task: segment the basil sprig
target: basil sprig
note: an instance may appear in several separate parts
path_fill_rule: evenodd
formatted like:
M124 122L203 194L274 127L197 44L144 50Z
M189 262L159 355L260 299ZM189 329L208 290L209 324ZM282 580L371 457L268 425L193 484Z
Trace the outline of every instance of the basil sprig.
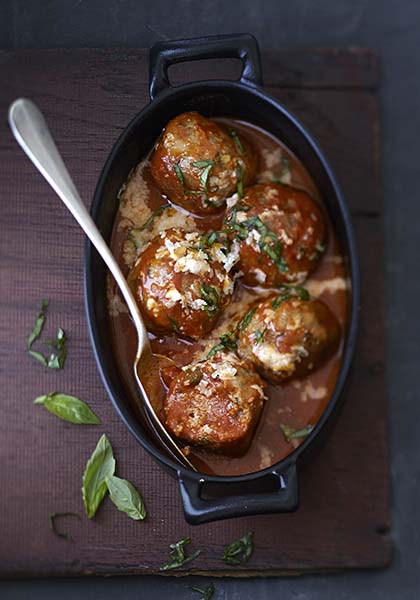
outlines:
M113 475L105 479L111 500L118 509L128 515L132 520L144 520L147 514L144 503L138 492L130 482L124 479L119 478Z
M228 564L235 565L248 562L251 557L253 550L253 532L248 532L241 538L237 540L226 546L225 546L223 555L222 556L222 560Z
M87 462L83 476L82 493L86 514L90 519L94 516L107 491L107 479L114 475L115 467L115 461L111 444L104 433L99 440L95 449Z
M195 559L201 554L202 550L198 549L192 554L186 557L185 550L185 546L191 542L190 538L184 538L175 543L169 545L171 561L160 567L160 571L166 571L178 568L190 562Z
M46 395L40 396L34 400L34 404L38 405L42 405L50 412L61 419L76 424L92 424L96 425L100 423L99 419L87 404L75 396L68 395L57 392Z

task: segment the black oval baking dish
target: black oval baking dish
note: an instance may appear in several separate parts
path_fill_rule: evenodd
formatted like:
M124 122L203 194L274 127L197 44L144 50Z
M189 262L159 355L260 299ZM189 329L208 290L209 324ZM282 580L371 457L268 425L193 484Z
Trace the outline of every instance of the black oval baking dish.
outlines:
M320 191L339 240L351 282L348 323L341 369L334 391L324 412L312 432L298 448L279 463L260 471L240 476L211 476L195 472L182 466L166 453L144 418L134 410L118 369L109 342L109 327L106 296L106 267L88 241L85 256L85 300L91 339L99 370L109 395L120 417L141 445L165 468L178 479L186 520L195 524L236 516L294 511L298 506L298 491L297 470L326 435L343 399L343 391L354 352L358 325L359 285L359 268L353 231L345 201L331 169L314 138L285 107L263 91L258 43L251 35L241 34L175 41L156 44L150 51L150 102L128 125L114 146L105 164L95 192L91 213L105 239L109 242L118 206L118 193L130 171L151 149L167 122L181 112L196 111L208 117L224 116L248 121L266 130L285 143L305 165ZM181 62L209 58L241 58L242 72L239 81L216 80L195 82L175 87L170 86L167 73L169 65Z

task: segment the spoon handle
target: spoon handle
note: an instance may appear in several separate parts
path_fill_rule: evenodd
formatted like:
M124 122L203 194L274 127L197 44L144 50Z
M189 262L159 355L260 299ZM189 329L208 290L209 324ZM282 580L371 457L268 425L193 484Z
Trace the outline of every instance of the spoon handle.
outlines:
M81 199L53 139L46 122L41 112L33 102L27 99L22 98L14 101L9 110L8 118L12 132L17 141L31 161L48 182L67 207L97 250L111 272L126 302L138 333L140 353L149 343L145 327L136 302L121 270Z

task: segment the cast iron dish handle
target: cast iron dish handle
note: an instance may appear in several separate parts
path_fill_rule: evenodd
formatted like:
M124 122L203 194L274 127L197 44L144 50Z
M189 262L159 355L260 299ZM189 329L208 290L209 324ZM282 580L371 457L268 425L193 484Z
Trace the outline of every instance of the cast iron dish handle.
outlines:
M151 99L164 90L171 87L168 77L168 68L173 64L193 60L221 58L239 58L242 62L242 71L239 81L244 84L254 86L262 86L262 78L259 48L256 40L251 34L238 34L236 35L224 35L157 43L150 49L149 60L150 95Z
M286 470L281 473L275 470L271 471L271 475L275 476L278 482L278 489L272 492L264 493L254 493L214 498L202 498L200 494L202 486L206 483L205 477L199 480L195 477L189 477L185 471L178 471L178 478L186 521L194 525L232 517L271 513L292 512L298 508L298 489L296 464L291 464ZM261 478L267 477L267 472Z

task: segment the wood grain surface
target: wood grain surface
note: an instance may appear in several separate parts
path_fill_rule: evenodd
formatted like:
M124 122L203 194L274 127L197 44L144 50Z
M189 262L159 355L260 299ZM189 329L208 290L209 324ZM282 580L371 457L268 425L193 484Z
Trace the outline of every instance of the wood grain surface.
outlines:
M147 55L144 50L63 50L0 52L1 311L0 528L0 576L153 573L168 559L168 544L190 535L192 549L203 548L200 558L177 572L240 576L278 574L386 566L391 559L389 484L384 367L384 305L382 205L379 174L380 142L376 91L379 81L377 56L369 50L304 50L262 55L266 90L288 105L315 134L338 175L353 214L362 265L361 329L356 359L344 409L329 442L300 475L301 508L294 514L251 517L192 527L184 521L177 485L143 450L120 422L101 383L89 342L83 302L82 270L84 239L79 228L12 139L6 123L7 106L14 98L25 95L39 104L86 204L90 203L99 173L116 137L135 114L148 102ZM92 521L83 516L81 478L86 461L103 431L109 436L115 451L118 475L130 479L143 494L149 512L146 522L135 522L118 512L107 498ZM26 354L26 340L43 297L51 299L45 334L52 338L60 325L67 334L69 355L63 371L49 371ZM97 427L67 424L31 402L36 396L57 390L72 394L88 401L103 423ZM235 61L208 61L171 70L174 81L215 76L233 77L238 71ZM224 545L248 532L255 531L255 553L247 565L229 568L219 559ZM58 538L49 530L48 513L72 510L82 515L81 521L63 519L59 526L73 535L73 542Z

